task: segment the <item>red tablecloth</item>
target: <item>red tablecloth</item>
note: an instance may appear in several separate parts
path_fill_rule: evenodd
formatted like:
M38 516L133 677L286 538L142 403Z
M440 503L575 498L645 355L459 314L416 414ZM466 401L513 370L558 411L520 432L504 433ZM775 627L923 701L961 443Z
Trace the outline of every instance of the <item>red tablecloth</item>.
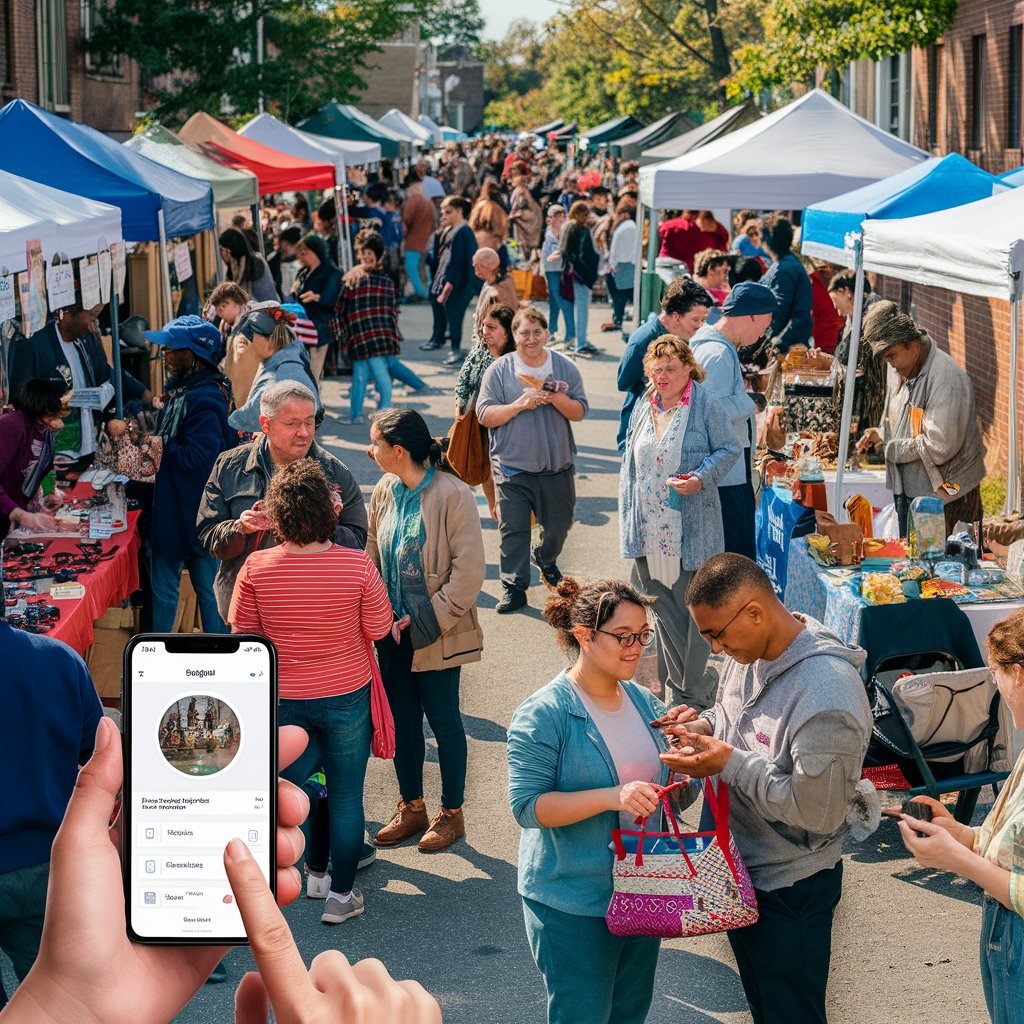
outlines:
M104 552L118 546L113 558L100 562L92 572L80 574L78 580L85 588L85 596L75 600L61 600L53 603L62 610L60 620L48 634L66 643L84 656L94 638L94 624L109 608L122 604L139 586L138 555L141 544L138 526L139 512L128 513L128 525L126 530L102 542ZM54 540L47 547L47 558L60 551L79 553L75 540Z

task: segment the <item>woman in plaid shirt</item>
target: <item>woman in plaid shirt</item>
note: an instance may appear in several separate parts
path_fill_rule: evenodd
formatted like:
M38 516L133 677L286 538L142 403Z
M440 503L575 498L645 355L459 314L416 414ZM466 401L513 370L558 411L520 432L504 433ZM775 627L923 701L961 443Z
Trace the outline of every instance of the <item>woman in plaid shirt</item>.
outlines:
M379 396L379 409L391 407L392 386L389 359L398 355L400 348L400 336L398 328L398 297L393 281L379 266L384 253L384 245L380 235L368 233L360 236L357 253L361 266L361 274L347 274L338 308L345 332L345 345L352 361L352 382L350 396L350 423L357 424L365 422L362 414L367 382L372 374Z

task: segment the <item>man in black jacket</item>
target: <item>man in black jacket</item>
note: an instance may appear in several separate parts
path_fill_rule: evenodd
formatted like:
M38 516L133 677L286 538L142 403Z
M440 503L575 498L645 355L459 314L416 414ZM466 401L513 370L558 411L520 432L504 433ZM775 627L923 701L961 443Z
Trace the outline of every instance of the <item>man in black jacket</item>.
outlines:
M259 439L220 454L207 483L197 517L198 539L208 553L221 560L214 585L221 616L227 615L235 578L251 552L276 545L278 540L254 506L262 500L274 469L308 456L319 461L329 481L337 487L342 506L334 541L341 546L364 549L367 535L367 514L360 488L346 466L314 441L316 401L311 389L296 381L281 381L264 390L260 403L260 423L263 433Z

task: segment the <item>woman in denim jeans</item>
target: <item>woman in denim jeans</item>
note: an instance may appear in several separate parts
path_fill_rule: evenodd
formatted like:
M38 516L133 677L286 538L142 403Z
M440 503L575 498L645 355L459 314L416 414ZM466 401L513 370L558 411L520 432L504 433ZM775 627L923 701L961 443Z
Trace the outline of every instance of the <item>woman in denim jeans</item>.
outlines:
M611 831L658 810L657 790L669 777L659 757L666 741L648 722L664 714L664 706L648 690L631 682L642 651L654 638L647 617L649 600L624 581L605 580L584 584L565 576L545 609L545 618L556 630L559 643L575 664L525 701L515 712L508 733L509 788L512 811L523 830L520 844L518 882L531 950L547 986L548 1024L643 1024L651 1003L660 942L659 938L615 936L609 931L603 918L612 895Z
M905 845L922 866L951 871L978 884L984 891L980 944L981 975L988 1011L993 1024L1020 1024L1024 1019L1024 840L1024 755L1019 757L994 806L980 827L974 828L957 822L942 802L921 795L914 799L931 807L933 817L929 823L903 814L899 825ZM992 628L987 639L987 660L1001 696L1011 714L1015 729L1024 728L1024 610L1019 610Z
M565 222L566 212L564 207L559 204L548 205L546 216L546 228L541 250L541 266L547 282L549 310L548 318L552 341L556 340L560 313L564 318L565 327L564 338L566 342L575 340L575 327L572 303L562 299L560 292L560 284L563 267L563 260L560 248L560 238Z
M299 787L322 767L329 795L332 871L322 923L337 924L364 913L364 897L353 886L364 835L363 788L372 735L370 688L374 641L389 633L394 616L380 575L365 551L340 547L333 540L340 504L321 467L313 459L300 459L276 471L268 486L263 502L267 528L275 530L281 545L252 553L239 572L228 616L234 632L260 634L273 640L278 652L280 708L279 723L298 725L309 733L309 745L281 774Z

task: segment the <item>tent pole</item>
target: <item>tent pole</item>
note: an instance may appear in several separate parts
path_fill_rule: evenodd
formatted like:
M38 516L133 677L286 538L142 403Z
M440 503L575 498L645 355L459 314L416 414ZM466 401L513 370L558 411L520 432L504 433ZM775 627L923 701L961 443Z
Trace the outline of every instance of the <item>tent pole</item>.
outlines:
M110 305L111 319L111 353L113 373L113 381L115 393L115 411L117 419L123 419L124 414L123 405L123 394L119 326L119 299L112 281Z
M856 276L850 346L844 383L842 411L838 444L838 455L835 488L833 502L833 514L839 522L848 520L841 498L844 473L849 451L851 419L861 334L864 288L863 235L859 235L854 242L854 267Z
M640 300L643 269L643 229L645 213L643 202L638 202L636 218L637 228L637 234L635 246L635 273L633 295L634 321L634 328L638 328L641 323Z
M258 239L259 253L266 260L266 252L260 217L260 212L259 201L250 207L252 213L253 223L253 227Z
M1017 401L1020 334L1020 326L1021 272L1011 273L1011 290L1010 313L1011 317L1009 375L1010 379L1007 489L1005 512L1010 513L1019 507L1018 422L1018 405Z
M163 279L165 293L164 297L166 302L167 316L165 323L174 318L172 293L167 252L167 239L165 225L164 211L160 209L157 214L160 254L161 272Z

